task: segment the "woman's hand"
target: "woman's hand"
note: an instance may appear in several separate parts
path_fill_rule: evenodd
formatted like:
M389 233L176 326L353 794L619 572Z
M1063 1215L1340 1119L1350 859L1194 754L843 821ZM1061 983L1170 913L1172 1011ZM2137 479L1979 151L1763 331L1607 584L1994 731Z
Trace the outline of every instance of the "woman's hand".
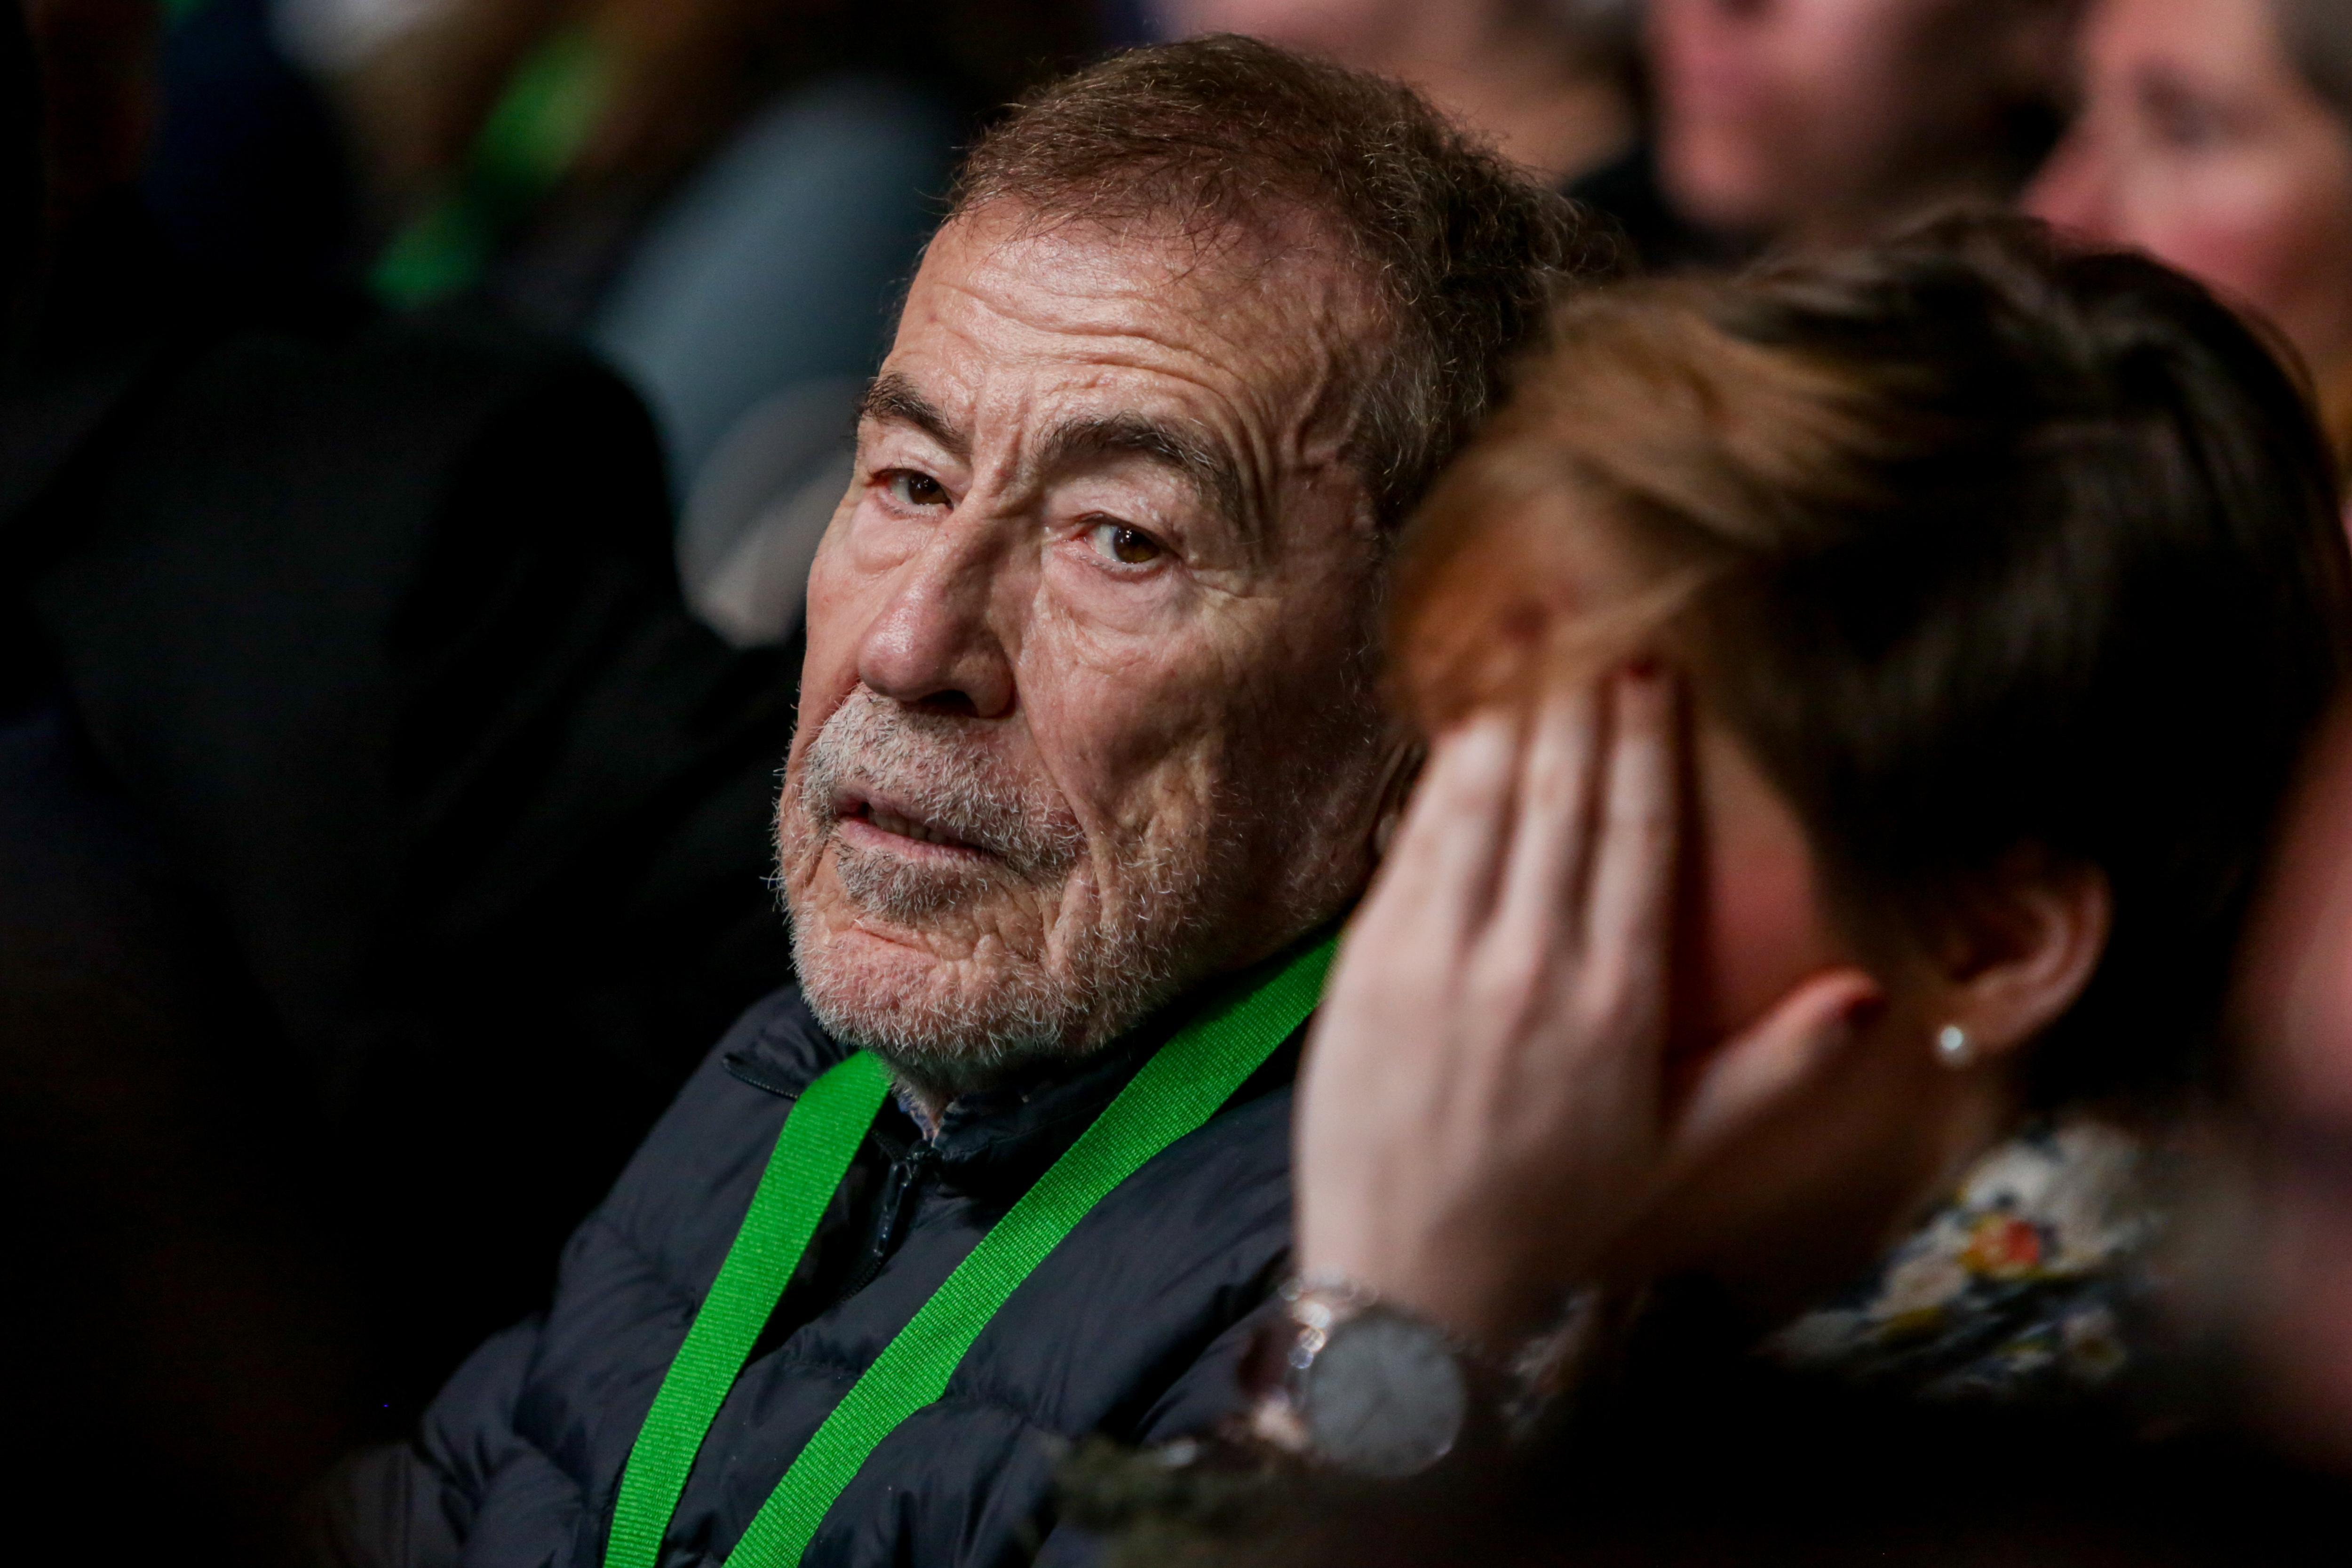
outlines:
M1755 1028L1711 1057L1692 1091L1669 1106L1664 1067L1682 772L1680 731L1668 677L1627 671L1596 688L1548 700L1523 726L1503 714L1481 715L1441 741L1389 859L1349 933L1310 1039L1296 1133L1299 1269L1311 1279L1343 1279L1496 1350L1540 1328L1684 1171L1795 1092L1850 1033L1852 1015L1876 994L1864 976L1843 970L1799 986Z

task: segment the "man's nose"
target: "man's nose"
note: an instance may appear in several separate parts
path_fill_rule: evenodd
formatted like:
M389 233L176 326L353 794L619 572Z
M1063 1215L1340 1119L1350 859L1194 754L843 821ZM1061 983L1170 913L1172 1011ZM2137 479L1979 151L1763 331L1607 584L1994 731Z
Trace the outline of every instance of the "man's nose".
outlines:
M858 676L866 687L902 703L985 718L1002 717L1013 706L1014 684L1010 657L991 620L991 605L1006 563L1005 552L983 526L960 526L952 519L940 524L923 546L899 571L886 605L868 626L858 649Z

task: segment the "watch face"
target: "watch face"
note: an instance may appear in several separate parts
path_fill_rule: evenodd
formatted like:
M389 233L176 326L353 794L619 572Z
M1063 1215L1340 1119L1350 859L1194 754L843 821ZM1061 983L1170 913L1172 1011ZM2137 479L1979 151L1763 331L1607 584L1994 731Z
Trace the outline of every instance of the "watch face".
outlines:
M1317 1454L1330 1463L1365 1475L1399 1478L1425 1469L1450 1451L1463 1429L1468 1408L1468 1388L1452 1349L1436 1329L1376 1308L1337 1326L1303 1376L1302 1412Z

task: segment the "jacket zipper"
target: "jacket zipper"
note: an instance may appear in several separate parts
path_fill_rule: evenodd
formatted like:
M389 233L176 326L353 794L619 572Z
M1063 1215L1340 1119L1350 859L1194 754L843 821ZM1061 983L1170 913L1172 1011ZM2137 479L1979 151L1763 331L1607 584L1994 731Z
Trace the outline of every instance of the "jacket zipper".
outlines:
M905 1219L905 1211L939 1160L935 1149L923 1142L893 1162L878 1204L879 1219L866 1254L837 1298L845 1301L858 1293L877 1276L892 1250Z

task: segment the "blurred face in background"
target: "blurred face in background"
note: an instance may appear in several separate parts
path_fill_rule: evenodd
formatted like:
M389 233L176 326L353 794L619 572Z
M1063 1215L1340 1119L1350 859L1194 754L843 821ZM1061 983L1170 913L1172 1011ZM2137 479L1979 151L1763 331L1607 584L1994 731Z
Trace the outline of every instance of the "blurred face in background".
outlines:
M2064 72L2070 9L2059 0L1649 0L1648 49L1657 98L1657 167L1668 198L1692 221L1728 232L1814 243L1850 242L1893 226L1935 201L1971 192L2000 195L2036 105L2057 94Z
M2099 241L2136 247L2202 279L2268 318L2299 350L2318 384L2331 437L2342 452L2352 434L2352 127L2315 91L2290 58L2269 0L2104 0L2090 16L2084 38L2084 98L2081 116L2027 197L2033 213Z
M1391 56L1413 38L1424 13L1433 7L1433 0L1156 0L1154 6L1164 30L1172 37L1230 32L1260 38L1285 47L1341 59L1381 58Z
M1637 135L1626 70L1630 27L1622 18L1622 0L1151 0L1150 9L1160 30L1168 37L1231 32L1410 82L1456 118L1494 141L1509 158L1559 183L1622 152Z

